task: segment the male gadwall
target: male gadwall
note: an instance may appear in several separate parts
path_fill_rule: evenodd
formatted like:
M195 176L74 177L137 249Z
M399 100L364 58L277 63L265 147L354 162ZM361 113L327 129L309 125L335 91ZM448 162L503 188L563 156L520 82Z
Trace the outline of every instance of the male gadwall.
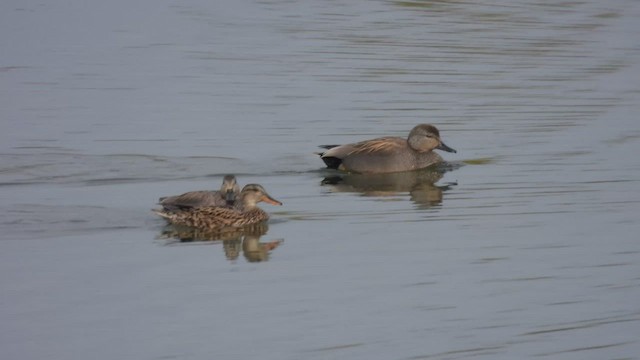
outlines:
M164 209L160 210L153 210L156 214L166 219L172 224L199 228L214 229L233 227L237 228L260 223L269 219L269 215L264 211L256 206L261 201L275 205L282 205L281 202L271 197L261 185L255 184L249 184L244 187L240 193L239 198L239 202L233 208L221 206L206 206L202 207L171 210Z
M412 129L407 139L396 137L383 137L345 145L325 145L321 147L329 150L318 154L329 168L364 173L386 173L408 171L424 168L443 161L441 157L431 150L437 149L455 153L457 151L444 144L440 138L438 129L434 126L429 124L419 124Z
M193 208L208 206L234 206L237 195L241 192L234 175L226 175L219 191L192 191L179 195L159 198L159 203L166 210L173 210Z

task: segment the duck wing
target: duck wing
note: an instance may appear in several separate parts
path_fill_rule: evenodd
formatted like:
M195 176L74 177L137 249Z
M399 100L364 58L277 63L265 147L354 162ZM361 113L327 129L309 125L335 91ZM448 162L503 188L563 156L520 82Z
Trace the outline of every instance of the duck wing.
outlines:
M176 209L193 208L205 206L224 206L226 202L219 193L219 191L192 191L180 195L163 198L160 199L160 205L168 209Z
M393 154L406 147L406 140L398 137L383 137L355 143L332 147L322 154L321 157L334 157L339 159L343 159L349 156L360 154L369 154L374 153L380 156L389 155Z

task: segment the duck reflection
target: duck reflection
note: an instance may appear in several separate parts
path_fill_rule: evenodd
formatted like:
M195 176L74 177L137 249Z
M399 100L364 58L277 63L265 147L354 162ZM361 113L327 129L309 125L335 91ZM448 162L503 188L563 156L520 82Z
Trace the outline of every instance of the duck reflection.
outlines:
M228 260L237 260L242 252L242 254L248 262L260 262L269 260L269 253L280 245L284 240L280 239L267 242L259 242L260 238L268 232L268 225L263 223L257 225L243 228L212 230L171 225L167 225L158 236L157 238L163 240L165 245L195 244L218 243L222 242L224 254Z
M322 180L321 184L325 186L330 186L334 191L360 193L366 196L396 196L403 193L408 193L412 201L419 206L425 208L441 204L443 199L443 192L449 190L456 183L451 183L443 185L435 185L443 176L446 170L441 168L425 169L416 171L381 174L342 173L326 177Z

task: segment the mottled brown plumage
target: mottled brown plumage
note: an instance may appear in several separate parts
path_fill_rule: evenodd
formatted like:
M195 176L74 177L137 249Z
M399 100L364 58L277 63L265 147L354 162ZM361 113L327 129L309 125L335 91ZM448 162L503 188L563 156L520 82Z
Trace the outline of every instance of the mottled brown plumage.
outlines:
M159 203L166 210L175 210L211 206L233 206L236 202L236 197L240 194L240 189L237 183L235 176L231 175L225 175L220 191L192 191L179 195L160 198Z
M241 205L237 204L235 207L203 206L195 208L191 208L172 210L163 209L153 211L158 215L166 219L173 224L201 228L216 229L229 227L236 228L252 225L268 220L269 216L266 212L257 207L257 203L264 201L265 202L276 205L282 205L282 203L272 198L261 185L254 184L249 184L244 187L240 194Z
M428 124L421 124L414 127L407 138L393 137L384 137L343 145L333 145L321 146L329 150L319 154L326 165L330 168L363 173L389 173L421 169L443 161L442 158L432 150L437 149L455 153L457 151L444 144L440 138L438 129Z

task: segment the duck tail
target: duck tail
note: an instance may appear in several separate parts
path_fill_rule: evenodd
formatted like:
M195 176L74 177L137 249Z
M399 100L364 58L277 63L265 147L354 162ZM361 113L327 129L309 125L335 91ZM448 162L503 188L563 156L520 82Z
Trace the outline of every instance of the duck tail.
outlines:
M333 169L338 169L338 168L342 163L342 159L341 159L337 157L330 156L326 156L324 155L328 152L316 152L315 154L320 156L321 158L324 162L327 167ZM341 145L321 145L318 147L330 150L331 149L339 146Z
M338 169L342 163L342 159L335 157L327 156L329 157L323 157L321 154L321 158L324 162L327 167L333 169Z
M167 212L163 209L152 209L151 211L157 215L166 219L170 220L173 218L174 214Z
M341 145L321 145L318 147L326 149L331 149L339 146Z

